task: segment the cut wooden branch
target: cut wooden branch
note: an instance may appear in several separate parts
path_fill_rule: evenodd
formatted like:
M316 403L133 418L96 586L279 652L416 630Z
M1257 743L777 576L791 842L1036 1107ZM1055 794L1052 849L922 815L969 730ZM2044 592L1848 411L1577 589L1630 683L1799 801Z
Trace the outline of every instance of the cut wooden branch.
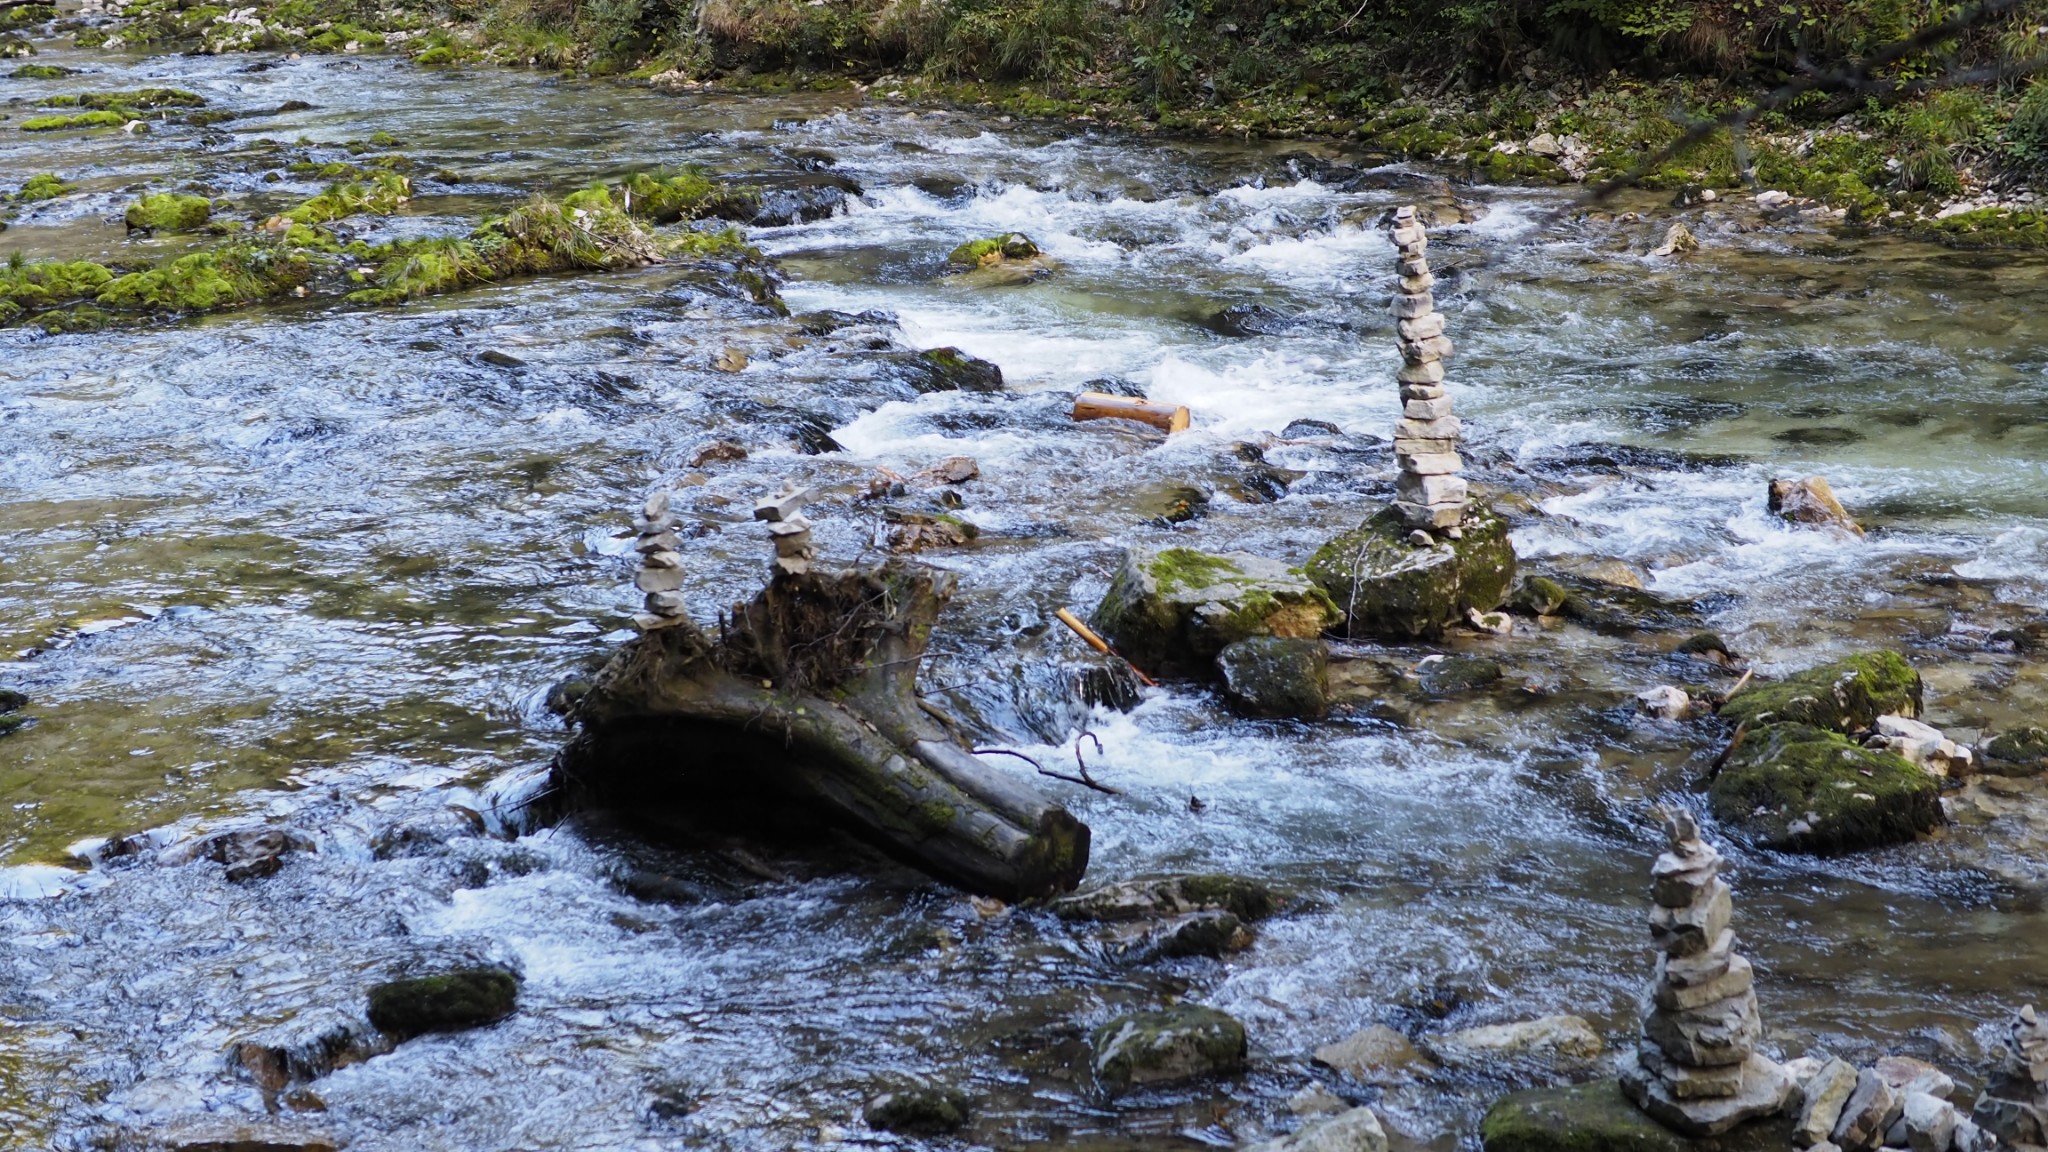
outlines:
M1137 421L1160 429L1170 434L1184 431L1190 426L1191 416L1189 408L1151 401L1143 398L1126 397L1096 392L1082 392L1075 399L1071 419L1079 421L1113 418Z
M1128 667L1141 683L1148 687L1158 687L1157 682L1119 653L1104 639L1069 610L1063 608L1056 611L1056 617L1086 643L1100 653L1121 661Z
M878 567L832 572L778 570L754 601L734 606L715 641L689 623L632 638L600 673L572 716L578 732L556 758L551 781L569 808L603 808L656 823L681 822L701 829L823 821L951 884L1012 901L1072 890L1088 860L1089 829L1031 786L980 761L954 731L929 715L914 686L933 625L955 586L948 573L892 560Z

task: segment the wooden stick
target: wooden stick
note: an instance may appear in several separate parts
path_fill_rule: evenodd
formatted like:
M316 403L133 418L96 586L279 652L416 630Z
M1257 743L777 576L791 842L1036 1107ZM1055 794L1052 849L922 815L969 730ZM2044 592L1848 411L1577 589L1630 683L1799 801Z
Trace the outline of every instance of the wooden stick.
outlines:
M1056 611L1056 617L1086 643L1100 653L1122 660L1146 687L1156 687L1158 683L1121 655L1107 642L1067 609L1063 608Z
M1169 434L1185 431L1190 425L1191 413L1185 406L1173 406L1140 398L1126 397L1097 392L1083 392L1076 397L1071 418L1076 421L1112 418L1133 420L1159 428Z

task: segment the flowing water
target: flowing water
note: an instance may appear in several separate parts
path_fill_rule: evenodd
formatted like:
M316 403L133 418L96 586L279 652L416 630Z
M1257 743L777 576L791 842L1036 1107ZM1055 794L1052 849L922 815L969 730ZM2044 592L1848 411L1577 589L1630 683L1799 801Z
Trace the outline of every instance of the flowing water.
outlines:
M1579 1012L1619 1044L1634 1030L1655 804L1685 800L1713 751L1703 733L1632 716L1630 694L1676 677L1668 637L1612 638L1572 627L1353 654L1362 703L1322 725L1235 720L1201 689L1158 690L1128 714L1075 706L1060 685L1088 654L1050 618L1098 599L1125 543L1166 541L1300 559L1388 497L1394 396L1384 212L1436 186L1331 148L1173 142L810 96L744 99L487 71L436 73L381 59L106 58L44 52L91 75L6 83L9 99L170 83L237 110L314 107L138 136L0 136L0 184L55 169L85 191L20 211L0 250L117 259L179 247L107 224L143 187L198 186L256 216L320 189L263 175L386 131L431 171L402 217L357 226L369 237L465 231L478 213L656 164L783 172L826 166L862 188L832 219L753 232L782 265L793 310L888 311L897 319L821 337L702 292L675 270L523 281L382 311L301 305L104 335L0 334L0 686L27 693L32 724L2 738L0 1128L19 1147L87 1148L197 1112L261 1113L267 1101L224 1057L231 1040L307 1012L358 1006L366 983L433 958L490 958L524 972L520 1013L486 1031L421 1039L318 1079L285 1106L356 1149L779 1148L891 1143L857 1119L868 1095L917 1077L962 1085L981 1102L965 1140L990 1146L1221 1147L1287 1125L1286 1097L1314 1080L1379 1109L1402 1147L1467 1143L1492 1096L1550 1074L1522 1064L1365 1091L1310 1066L1312 1049L1376 1021L1414 1031ZM1986 638L2048 606L2048 264L1783 227L1745 233L1738 210L1690 217L1707 249L1681 261L1647 259L1669 210L1644 197L1642 222L1573 213L1564 192L1459 188L1481 215L1434 240L1476 471L1512 507L1525 563L1632 562L1768 673L1875 643L1906 647L1928 675L1930 718L1964 738L2040 715L2048 674ZM1044 780L1095 832L1091 880L1223 869L1293 891L1291 909L1231 959L1134 964L1095 931L1027 910L994 911L909 876L667 855L596 826L525 829L506 805L564 738L546 691L616 646L633 603L628 512L656 486L680 484L697 617L752 594L767 554L750 501L786 477L824 487L817 539L828 560L871 553L880 516L855 498L880 468L905 476L954 454L979 461L962 510L982 539L926 557L961 574L925 682L1008 747L1060 763L1084 724L1102 741L1090 767L1118 797ZM1831 862L1734 850L1733 883L1775 1050L1910 1051L1976 1070L1981 1026L2048 989L2048 800L2016 784L1930 842ZM1253 1069L1242 1079L1106 1102L1074 1070L1092 1025L1179 996L1222 1007L1249 1025ZM154 828L156 842L255 820L293 826L315 842L272 879L231 885L214 866L72 862L72 841ZM863 341L957 347L1001 365L1008 390L886 400L865 382ZM1110 375L1195 411L1195 429L1169 441L1065 418L1073 390ZM1009 229L1034 236L1060 267L1032 285L984 287L939 275L953 244ZM1765 512L1765 480L1817 470L1875 530L1863 541L1786 527ZM1514 690L1434 701L1401 673L1430 651L1495 655ZM381 831L453 804L486 811L494 833L397 856L372 849ZM643 865L693 877L696 899L637 900L619 877ZM1231 303L1289 318L1268 335L1225 337L1204 322ZM1155 518L1182 488L1214 492L1205 516L1173 527ZM1233 445L1299 474L1278 500ZM718 438L747 446L746 460L692 464ZM805 453L793 428L828 429L842 451Z

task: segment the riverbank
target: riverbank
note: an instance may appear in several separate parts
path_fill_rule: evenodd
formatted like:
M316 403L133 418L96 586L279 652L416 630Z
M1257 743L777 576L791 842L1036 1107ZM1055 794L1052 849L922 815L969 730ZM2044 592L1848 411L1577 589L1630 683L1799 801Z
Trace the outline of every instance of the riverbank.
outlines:
M1305 43L1308 33L1242 29L1222 10L1195 9L1182 23L1053 0L973 11L758 0L700 5L693 24L644 4L612 6L520 3L446 9L345 5L330 12L309 0L223 9L154 0L118 7L10 8L9 22L25 36L65 36L91 50L283 51L312 54L398 53L428 68L516 65L587 77L619 77L673 91L826 92L845 103L967 108L1152 134L1339 140L1371 155L1432 162L1473 183L1595 185L1622 178L1689 202L1705 189L1723 195L1785 192L1793 209L1825 209L1844 225L1904 231L1958 247L2037 248L2048 244L2048 205L2037 186L2048 163L2048 87L2018 79L1933 91L1893 101L1817 93L1758 119L1738 139L1723 131L1652 164L1692 123L1753 102L1777 82L1763 57L1714 67L1659 58L1646 42L1616 41L1603 55L1521 40L1482 62L1473 46L1425 51L1408 36L1341 26L1334 46ZM1963 41L1957 59L2021 59L2047 48L2048 17L2024 11ZM1912 56L1893 70L1923 79L1930 65ZM1877 44L1871 28L1843 43Z

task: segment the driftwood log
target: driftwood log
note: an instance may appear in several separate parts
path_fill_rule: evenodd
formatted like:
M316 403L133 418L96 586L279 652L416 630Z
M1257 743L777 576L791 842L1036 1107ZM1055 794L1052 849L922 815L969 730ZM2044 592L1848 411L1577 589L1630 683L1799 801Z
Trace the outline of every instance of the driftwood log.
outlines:
M919 698L914 681L934 623L955 585L948 573L893 559L879 568L776 573L754 601L734 606L715 641L689 621L648 631L626 643L593 682L570 718L578 730L556 759L551 782L561 804L644 815L663 809L686 811L698 826L760 815L760 806L794 806L949 884L1012 901L1071 891L1086 870L1090 829L1034 789L975 757L948 715Z

